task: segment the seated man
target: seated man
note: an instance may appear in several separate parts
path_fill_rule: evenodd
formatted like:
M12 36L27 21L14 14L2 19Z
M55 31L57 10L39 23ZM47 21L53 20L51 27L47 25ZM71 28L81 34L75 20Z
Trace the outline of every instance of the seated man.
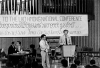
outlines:
M31 44L30 47L32 56L36 57L36 52L35 45Z
M5 58L6 56L6 55L3 49L0 49L0 58Z
M22 52L23 51L22 48L21 41L17 41L16 44L16 49L19 51L17 52Z
M90 60L90 65L86 65L85 68L100 68L94 64L96 63L95 60Z
M5 63L6 63L7 59L7 55L5 53L3 48L1 49L0 50L0 60L1 58L0 62Z
M18 52L17 45L16 46L14 42L12 42L8 49L8 53L9 55L8 60L9 58L9 63L13 64L14 67L18 64L20 56L12 56L9 54L17 53Z
M35 46L36 45L32 44L30 46L30 53L27 59L28 61L27 66L28 64L28 67L32 66L30 67L36 67L37 66L36 57L36 51Z
M16 43L12 42L8 49L8 54L18 53L16 52L18 52L15 46L15 44Z

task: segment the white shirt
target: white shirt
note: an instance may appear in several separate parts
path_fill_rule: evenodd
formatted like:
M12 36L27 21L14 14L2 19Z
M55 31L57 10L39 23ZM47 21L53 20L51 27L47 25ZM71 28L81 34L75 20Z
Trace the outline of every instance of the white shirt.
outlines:
M44 50L48 50L49 49L49 45L48 45L47 41L43 40L41 40L39 44L40 44L40 49L46 51Z
M65 38L65 35L61 36L60 35L59 44L62 45L66 45L66 40L64 39L67 38L67 43L68 45L72 44L71 36L67 35Z

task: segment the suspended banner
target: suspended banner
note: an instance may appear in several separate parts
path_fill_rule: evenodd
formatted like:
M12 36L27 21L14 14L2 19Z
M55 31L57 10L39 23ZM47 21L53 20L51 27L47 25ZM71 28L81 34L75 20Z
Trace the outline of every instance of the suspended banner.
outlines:
M86 15L1 15L0 18L0 37L38 37L42 34L46 34L48 36L61 36L63 34L63 30L65 29L69 30L69 35L72 36L88 36L88 16Z

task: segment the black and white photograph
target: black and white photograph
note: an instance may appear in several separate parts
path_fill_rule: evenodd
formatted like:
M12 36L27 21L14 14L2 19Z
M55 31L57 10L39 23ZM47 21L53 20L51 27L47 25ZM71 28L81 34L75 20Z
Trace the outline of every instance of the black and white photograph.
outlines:
M100 19L100 0L0 0L0 68L100 68Z

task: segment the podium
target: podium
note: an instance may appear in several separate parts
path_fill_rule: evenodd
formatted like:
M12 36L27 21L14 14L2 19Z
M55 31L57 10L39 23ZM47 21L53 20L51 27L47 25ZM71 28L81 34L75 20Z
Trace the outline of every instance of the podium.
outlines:
M65 45L61 48L63 48L63 57L67 58L68 62L68 67L69 65L69 59L70 57L74 57L75 51L76 46L74 45Z

